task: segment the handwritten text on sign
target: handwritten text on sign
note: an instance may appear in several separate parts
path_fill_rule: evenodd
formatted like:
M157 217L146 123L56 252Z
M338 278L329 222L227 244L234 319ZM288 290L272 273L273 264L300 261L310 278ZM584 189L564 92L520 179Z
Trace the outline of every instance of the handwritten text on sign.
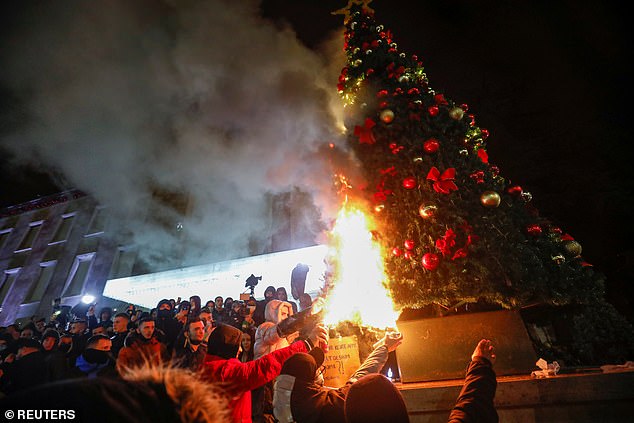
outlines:
M351 375L358 369L360 365L359 350L356 336L330 338L328 346L328 351L325 355L324 366L325 366L324 377L324 385L337 388L343 386Z

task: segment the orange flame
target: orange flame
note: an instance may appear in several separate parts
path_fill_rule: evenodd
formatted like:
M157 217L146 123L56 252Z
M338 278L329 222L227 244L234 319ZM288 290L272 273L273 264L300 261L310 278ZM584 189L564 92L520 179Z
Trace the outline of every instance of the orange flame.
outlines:
M372 237L372 225L368 217L358 208L348 205L344 205L338 214L332 233L334 244L333 254L337 259L337 272L334 276L334 280L325 300L325 307L324 323L328 325L334 325L339 322L348 320L364 326L370 326L378 328L396 328L396 320L399 314L395 309L390 293L385 284L387 279L384 270L380 245Z

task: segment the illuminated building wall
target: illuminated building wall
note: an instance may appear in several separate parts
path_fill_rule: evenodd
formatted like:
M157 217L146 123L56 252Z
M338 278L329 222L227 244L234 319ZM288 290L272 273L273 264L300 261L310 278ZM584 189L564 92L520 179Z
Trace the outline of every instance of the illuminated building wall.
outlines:
M264 278L256 288L256 297L260 298L267 285L285 286L290 297L290 272L297 263L306 262L311 268L307 281L307 291L316 292L322 282L324 248L318 247L310 248L315 232L319 232L319 216L306 218L306 214L294 214L292 209L302 206L307 200L301 192L273 195L268 199L271 225L275 229L268 243L249 248L250 257L216 263L181 267L167 263L164 269L149 269L141 260L137 260L137 247L129 242L115 241L108 231L108 208L100 205L92 198L78 191L70 191L0 210L0 325L7 325L36 315L50 319L53 299L62 298L61 305L75 306L85 294L95 295L99 303L97 308L107 305L116 307L128 302L150 308L158 296L170 298L198 295L205 301L218 295L238 297L240 293L245 291L244 280L251 272ZM179 212L187 211L186 201L178 197ZM101 296L107 286L112 297ZM275 253L292 249L297 252Z

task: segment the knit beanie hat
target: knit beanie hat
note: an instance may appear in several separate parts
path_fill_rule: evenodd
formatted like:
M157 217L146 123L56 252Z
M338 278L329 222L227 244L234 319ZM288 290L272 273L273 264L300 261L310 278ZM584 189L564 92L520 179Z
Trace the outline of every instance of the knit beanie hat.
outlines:
M361 378L350 387L344 406L346 419L346 423L408 423L409 419L405 403L398 389L384 376L380 374L370 374Z
M280 374L285 374L293 376L297 379L308 382L312 382L315 378L316 370L323 364L324 358L324 354L322 348L314 348L308 353L297 353L287 359L283 365Z
M224 324L218 324L211 334L208 341L208 354L215 355L227 359L236 357L240 345L242 332L238 329L232 326Z

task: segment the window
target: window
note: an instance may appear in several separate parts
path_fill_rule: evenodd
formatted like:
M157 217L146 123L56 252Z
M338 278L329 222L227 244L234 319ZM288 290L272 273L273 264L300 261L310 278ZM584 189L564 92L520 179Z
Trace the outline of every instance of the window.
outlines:
M73 296L81 294L85 283L86 277L91 266L94 255L94 253L90 253L78 256L77 256L74 262L68 279L66 282L63 296Z
M75 215L73 214L62 215L62 220L52 240L49 244L59 243L67 240L71 230L73 223Z
M111 270L110 274L110 278L112 279L130 276L132 273L133 266L136 258L136 251L131 248L119 248L115 257Z
M2 284L0 288L0 303L4 302L4 300L9 291L9 290L15 281L19 273L19 269L11 269L13 270L8 270L4 272Z
M1 251L4 247L6 242L9 237L10 233L11 233L12 229L8 229L0 231L0 249Z
M88 233L87 231L86 236L102 234L105 230L106 220L106 211L105 207L97 207L94 212L93 216L90 223Z
M27 250L32 248L34 242L38 235L42 224L42 220L37 222L33 222L30 224L26 234L16 252Z
M28 303L41 300L46 289L52 277L55 268L56 262L52 261L53 262L40 263L39 276L35 284L34 284L26 298L25 303Z

